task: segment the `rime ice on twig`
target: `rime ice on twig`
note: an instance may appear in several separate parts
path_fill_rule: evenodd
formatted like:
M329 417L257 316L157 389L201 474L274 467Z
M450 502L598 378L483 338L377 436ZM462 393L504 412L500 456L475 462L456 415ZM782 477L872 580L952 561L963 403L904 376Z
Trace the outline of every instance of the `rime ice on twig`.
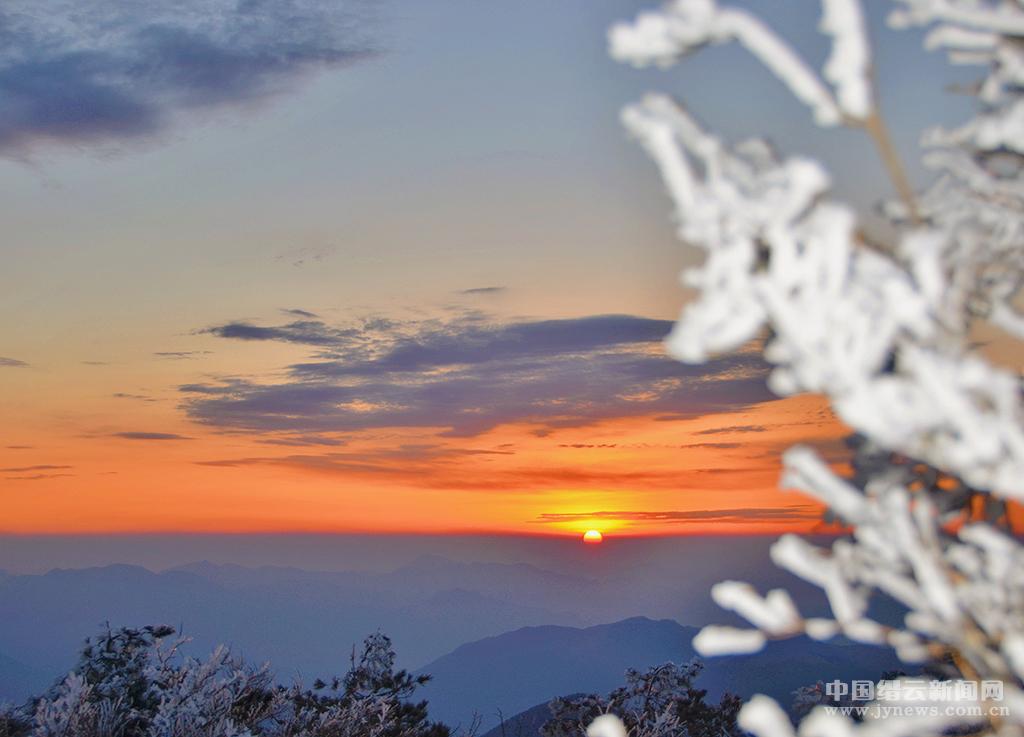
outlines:
M847 115L856 120L866 119L872 113L872 94L870 80L870 51L863 14L858 0L823 0L822 30L834 37L832 53L825 67L825 77L836 86L839 107Z
M924 162L939 174L934 183L920 194L902 190L903 203L884 203L897 241L886 253L862 243L854 211L829 198L830 177L817 162L779 156L760 140L729 147L673 100L655 93L623 111L623 123L657 163L675 207L679 238L707 252L702 265L683 274L685 283L699 291L668 339L670 353L692 363L738 347L770 328L764 356L774 366L769 385L781 395L812 391L828 396L836 413L859 434L852 478L843 478L807 448L786 452L783 485L817 497L852 533L824 549L795 536L784 536L771 549L774 562L825 590L833 617L804 619L782 591L761 596L748 585L729 581L713 588L715 601L748 619L755 629L707 627L694 642L703 654L757 651L767 639L803 634L821 640L840 634L854 640L891 646L906 663L934 662L949 653L963 677L1002 680L1011 716L973 722L1007 737L1024 734L1024 547L995 524L1006 524L1004 499L1024 501L1024 414L1020 374L989 364L972 347L972 326L984 320L1024 338L1024 318L1014 306L1024 273L1024 5L1001 0L896 0L892 26L933 25L925 44L947 52L952 63L984 65L977 116L955 129L926 132ZM822 0L822 29L834 42L822 78L752 14L708 0L677 0L610 31L611 55L637 65L669 65L702 46L736 40L779 77L822 126L844 122L865 128L886 148L870 85L871 59L859 0ZM841 716L814 711L799 727L801 737L861 732L882 735L936 734L964 724L963 716L891 719L858 726ZM791 737L793 730L775 703L758 696L743 711L740 725L761 737ZM889 596L909 611L902 626L877 622L867 614L870 596Z
M668 66L681 56L709 43L720 43L737 40L786 85L799 100L811 107L818 122L823 125L838 125L841 116L837 105L831 94L818 77L790 46L783 41L758 19L745 11L733 8L720 8L714 0L677 0L666 5L661 12L641 14L635 23L614 25L609 34L611 53L614 58L640 66L653 64Z

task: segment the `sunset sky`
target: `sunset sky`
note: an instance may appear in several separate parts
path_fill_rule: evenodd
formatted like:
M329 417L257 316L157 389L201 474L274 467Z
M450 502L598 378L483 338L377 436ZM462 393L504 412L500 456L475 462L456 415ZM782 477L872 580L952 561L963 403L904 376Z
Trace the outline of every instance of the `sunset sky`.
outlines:
M782 448L809 440L837 459L843 432L817 397L772 398L755 348L700 367L665 358L661 342L687 298L676 275L697 256L674 239L668 205L653 167L619 127L618 109L652 87L674 92L711 125L736 138L766 130L782 149L821 157L841 180L836 192L866 212L889 191L874 153L855 132L818 131L775 81L735 48L715 49L670 72L638 72L607 59L604 30L640 7L624 0L449 0L188 2L164 12L145 2L38 3L16 0L0 14L0 199L4 225L0 300L0 533L317 531L578 533L593 527L610 534L739 533L815 528L819 512L800 496L775 490ZM882 97L898 143L911 156L924 123L962 118L967 102L948 94L934 69L916 34L890 34L873 18L883 72ZM755 6L816 63L828 52L815 30L819 5L809 0L760 0Z

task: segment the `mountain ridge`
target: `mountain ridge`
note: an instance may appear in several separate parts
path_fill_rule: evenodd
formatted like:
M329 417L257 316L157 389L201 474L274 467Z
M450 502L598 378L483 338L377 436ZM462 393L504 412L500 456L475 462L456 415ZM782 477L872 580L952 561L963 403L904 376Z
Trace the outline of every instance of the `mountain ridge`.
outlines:
M581 692L605 694L623 683L627 667L642 670L670 661L684 663L696 657L691 641L700 628L683 625L674 620L633 617L619 621L582 628L552 625L526 627L461 645L418 671L432 676L422 695L430 702L432 717L454 725L471 723L476 712L485 731L496 724L498 714L517 715L559 696ZM879 677L882 672L899 664L890 650L841 641L821 644L802 637L770 644L759 654L701 659L705 668L696 682L716 701L726 690L746 697L761 691L789 704L793 689L821 680Z

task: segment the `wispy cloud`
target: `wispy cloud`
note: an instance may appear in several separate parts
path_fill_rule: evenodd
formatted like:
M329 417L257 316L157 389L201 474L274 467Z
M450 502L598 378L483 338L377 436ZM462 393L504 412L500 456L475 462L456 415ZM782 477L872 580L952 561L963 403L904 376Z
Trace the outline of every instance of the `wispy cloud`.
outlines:
M74 476L75 474L69 473L75 466L63 464L34 464L36 465L19 466L0 468L0 474L4 474L4 481L39 481Z
M478 287L461 290L459 294L470 296L478 296L493 295L505 292L507 288L503 286L487 286L483 287Z
M209 351L204 350L200 351L164 351L154 352L153 355L159 358L171 360L184 360L193 359L212 353Z
M116 392L111 395L113 398L124 399L128 399L152 403L157 401L155 398L144 395L122 392Z
M173 433L137 431L126 431L114 433L111 436L130 440L155 441L166 441L189 440L193 438Z
M708 429L695 432L694 435L738 434L741 433L758 433L767 432L768 428L762 425L735 425Z
M0 356L0 368L24 368L29 367L29 364L20 360L12 358Z
M703 510L673 511L602 511L571 513L543 513L538 516L538 521L544 523L552 523L600 520L635 522L681 523L710 521L719 522L748 522L752 523L770 521L802 521L820 518L821 512L813 507L807 506L792 506L777 508L738 508Z
M9 481L39 481L60 478L71 477L75 474L63 473L53 473L49 474L41 473L39 474L35 474L15 476L8 476L4 477L4 480Z
M308 264L323 262L334 254L337 249L332 245L322 245L318 246L298 246L289 248L276 255L274 261L282 263L287 263L296 268L301 268Z
M65 465L39 464L41 465L35 465L15 467L0 468L0 473L22 473L42 471L69 470L74 466Z
M462 488L458 481L460 477L469 484L473 474L464 462L473 458L514 455L514 451L452 447L431 443L407 443L392 447L347 452L338 451L316 454L311 453L280 456L249 457L200 461L198 465L225 468L240 468L252 466L277 466L316 473L349 477L363 476L377 480L388 480L428 488Z
M705 443L669 444L660 444L653 446L648 443L560 443L558 447L574 449L613 449L617 448L630 449L648 449L654 447L665 449L734 449L744 447L742 443L728 442L709 442Z
M436 428L447 436L474 436L505 423L526 423L542 434L558 427L579 427L606 419L671 412L677 416L693 417L756 403L771 398L763 381L764 367L756 356L728 357L703 366L686 366L666 357L660 345L672 322L626 315L602 315L570 319L499 322L473 312L449 321L399 322L384 320L335 327L318 320L302 320L269 327L234 321L202 330L226 339L291 343L312 346L320 359L290 365L286 381L265 384L241 378L181 386L189 418L206 425L259 432L286 432L310 435L393 427ZM720 374L730 378L708 380Z
M41 4L32 0L8 0L0 17L0 95L6 102L0 120L0 151L20 155L42 142L84 144L117 142L146 137L163 131L179 114L252 104L290 89L303 75L318 69L353 63L371 54L354 7L367 8L364 3L305 0L185 0L171 4L102 1L80 4L69 1Z
M581 464L540 462L516 463L511 457L515 452L501 449L476 449L425 444L341 452L299 453L282 456L254 456L200 461L198 465L223 468L270 466L352 479L362 477L369 482L383 482L410 487L452 490L522 492L555 488L591 488L637 490L706 491L710 489L722 492L774 487L778 476L777 466L764 463L758 466L680 470L674 467L638 468L634 466L596 467ZM504 457L509 463L496 463Z
M331 447L343 446L345 442L336 438L317 436L286 436L261 439L257 441L262 444L292 447L326 446Z

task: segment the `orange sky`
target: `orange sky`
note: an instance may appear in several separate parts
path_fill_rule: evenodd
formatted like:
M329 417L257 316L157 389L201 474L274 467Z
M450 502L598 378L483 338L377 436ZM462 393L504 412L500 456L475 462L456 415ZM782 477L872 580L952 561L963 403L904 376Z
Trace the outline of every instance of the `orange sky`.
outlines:
M811 443L832 463L842 462L844 427L833 418L821 396L761 399L764 367L751 346L731 363L689 368L662 355L659 340L642 337L608 347L625 323L642 332L666 327L666 321L614 317L589 352L529 351L545 322L492 318L482 331L478 322L392 325L376 338L385 348L337 364L346 370L370 360L369 378L338 382L295 375L295 366L331 366L341 360L321 347L273 339L249 341L189 333L124 353L105 345L102 361L91 361L85 348L23 366L7 366L0 384L0 533L289 532L497 533L577 535L591 528L612 535L735 534L823 531L819 507L801 495L777 489L782 451L796 443ZM492 379L482 400L465 400L462 417L495 412L479 427L457 427L446 405L464 401L458 392L430 407L439 424L421 424L407 413L357 429L309 429L326 418L332 422L384 413L377 384L403 391L424 384L445 390L461 368L431 364L415 372L380 369L403 351L436 342L458 352L490 340L483 352L507 350L509 329L520 354L504 356L502 366L528 365L526 381L512 368ZM375 392L373 401L337 403L328 396L308 406L284 401L286 428L266 424L281 415L258 412L265 386L289 394L323 388ZM241 397L254 405L212 405L195 387L215 392L230 381L243 382ZM978 335L990 357L1016 367L1020 356L999 336ZM490 362L465 354L470 379L488 375ZM571 340L593 326L580 319L559 323ZM305 321L302 328L321 334L333 335L333 323ZM638 362L655 377L627 380L636 367L622 358ZM495 394L505 380L517 382L505 397ZM523 416L520 406L533 403L541 410ZM622 379L619 395L604 394Z
M815 529L816 508L800 495L777 491L780 451L795 441L814 441L828 452L843 432L817 397L801 397L761 403L742 410L672 421L646 416L612 419L581 427L538 432L528 424L508 424L469 438L442 438L431 428L400 428L349 433L343 447L284 447L267 443L267 437L211 431L184 420L172 400L157 396L155 401L123 398L71 409L54 394L47 410L8 427L0 454L3 491L3 533L204 532L452 532L579 533L592 527L611 534L757 533ZM157 427L177 440L111 436L114 427ZM8 408L21 402L15 392L5 397ZM92 431L82 429L83 419L93 419Z

